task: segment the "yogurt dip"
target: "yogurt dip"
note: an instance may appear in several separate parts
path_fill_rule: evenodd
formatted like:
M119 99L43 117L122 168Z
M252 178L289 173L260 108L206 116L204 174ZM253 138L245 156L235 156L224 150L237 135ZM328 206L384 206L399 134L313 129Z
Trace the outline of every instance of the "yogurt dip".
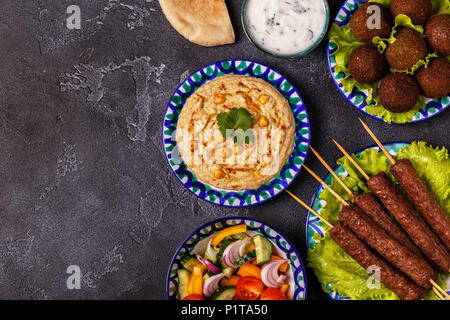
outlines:
M322 0L248 0L244 9L244 19L247 33L254 43L262 49L272 54L280 56L288 56L302 53L314 47L317 43L324 35L328 16L326 3Z

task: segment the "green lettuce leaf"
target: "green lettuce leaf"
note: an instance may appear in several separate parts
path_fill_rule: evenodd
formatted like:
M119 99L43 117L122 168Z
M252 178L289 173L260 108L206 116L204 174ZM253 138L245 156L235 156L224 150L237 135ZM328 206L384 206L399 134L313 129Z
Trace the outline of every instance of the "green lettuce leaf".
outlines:
M323 239L316 235L314 239L319 241L314 245L314 249L309 249L307 254L308 266L312 267L322 286L326 291L333 290L338 292L342 295L356 300L360 299L367 300L388 300L399 299L394 293L384 286L377 290L367 288L366 283L369 276L364 269L333 241L327 232L327 234ZM400 159L408 158L412 163L431 191L446 212L450 215L450 160L448 152L445 148L434 148L423 142L413 142L412 144L401 149L395 158ZM383 171L393 178L389 171L390 165L384 154L375 149L370 149L361 153L360 157L352 156L368 175L373 175ZM342 180L356 194L369 191L364 180L344 156L336 162L343 166L350 175ZM333 224L337 221L342 205L329 191L325 190L320 194L319 198L326 201L326 205L321 209L321 214ZM334 178L330 186L346 200L350 200L348 195ZM427 300L439 299L432 291L427 291L425 296ZM445 280L450 274L440 275L438 283L445 288Z
M433 10L433 15L442 14L450 14L450 2L447 0L432 0Z
M387 7L389 7L391 0L372 0L368 2L373 2L381 4Z
M329 32L329 40L337 45L337 49L333 55L336 61L336 65L335 70L345 90L351 92L356 88L360 91L365 91L367 94L366 102L368 105L365 111L372 115L383 118L385 122L389 123L394 122L400 124L410 122L414 119L414 115L425 105L425 98L421 96L416 104L410 111L403 113L394 113L387 110L381 105L377 91L379 82L368 84L363 84L359 83L351 76L347 66L349 56L354 49L364 44L356 39L351 33L349 25L338 27L334 23ZM394 43L397 30L401 27L408 27L424 35L423 27L413 24L408 16L402 14L397 16L395 20L395 24L389 38L385 39L377 37L373 38L373 43L377 46L379 51L383 54L389 43ZM430 58L437 57L437 53L431 53L419 61L409 70L390 70L394 72L401 72L413 75L419 68L428 66ZM448 0L432 0L434 14L450 13L450 7ZM391 0L372 0L369 2L374 2L389 6ZM450 62L450 57L445 58Z
M378 94L374 97L375 105L366 106L366 110L369 114L383 118L384 121L388 123L394 122L398 124L402 124L410 122L414 119L414 115L425 105L425 98L421 95L420 95L417 103L412 109L407 112L403 113L394 113L389 111L383 107L379 100Z

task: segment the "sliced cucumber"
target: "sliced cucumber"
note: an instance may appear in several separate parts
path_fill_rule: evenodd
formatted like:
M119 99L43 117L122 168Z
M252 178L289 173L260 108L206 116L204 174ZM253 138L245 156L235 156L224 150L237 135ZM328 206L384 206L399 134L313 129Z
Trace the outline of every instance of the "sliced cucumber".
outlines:
M250 236L246 233L237 233L239 234L232 235L231 238L237 240L241 240L246 238L250 238Z
M242 266L244 264L252 260L256 257L256 250L252 250L240 258L234 263L238 268Z
M255 247L257 263L258 265L266 263L270 261L273 250L273 247L271 242L266 238L260 235L253 236L253 240Z
M197 258L192 256L188 254L186 254L181 261L181 263L185 269L189 271L190 272L192 272L194 267L197 265L201 264L201 263Z
M224 273L226 278L229 279L230 279L233 274L235 270L235 269L227 267L223 269L222 268L222 273Z
M221 287L219 290L219 291L212 295L211 299L214 300L233 300L236 294L236 288L232 287Z
M188 294L187 291L187 287L190 275L189 271L183 269L179 269L177 270L178 280L178 291L179 297L181 300L185 298Z
M208 245L204 256L204 258L215 264L217 261L217 255L220 249L212 247L209 243Z
M227 268L227 266L223 261L222 257L225 250L229 245L236 241L237 240L233 240L229 239L230 240L224 240L221 244L219 252L217 254L217 263L221 265L223 268Z

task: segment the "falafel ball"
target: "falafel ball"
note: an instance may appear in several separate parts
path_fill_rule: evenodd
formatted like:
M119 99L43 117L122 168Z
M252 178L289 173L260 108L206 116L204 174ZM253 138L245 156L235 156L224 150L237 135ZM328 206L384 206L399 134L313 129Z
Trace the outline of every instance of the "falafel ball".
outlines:
M392 0L390 4L390 10L394 18L400 14L404 14L411 18L412 23L416 25L424 25L432 14L432 0Z
M349 57L348 64L348 68L351 74L358 82L363 83L372 83L379 80L383 77L386 72L387 64L384 57L378 50L375 46L371 45L363 45L353 50Z
M383 107L392 112L399 113L407 112L413 108L417 102L419 97L419 87L413 77L403 73L391 73L383 78L380 83L378 91L381 103L382 103Z
M427 43L423 36L419 33L409 28L403 28L397 32L395 42L389 44L386 53L386 60L391 67L397 70L407 70L414 66L418 61L426 57L428 53Z
M441 14L433 17L428 21L425 27L425 33L429 46L440 54L444 56L450 55L450 14Z
M450 63L446 59L442 58L435 58L430 60L428 66L421 69L417 72L416 77L422 93L426 97L435 99L440 98L447 96L450 92Z
M372 39L376 36L383 38L387 38L391 33L394 22L388 8L378 3L368 2L363 5L355 11L349 23L352 34L360 41L366 43L372 43ZM368 21L370 22L373 17L373 11L368 8L372 6L376 6L380 8L381 16L381 21L380 28L369 29L368 25Z

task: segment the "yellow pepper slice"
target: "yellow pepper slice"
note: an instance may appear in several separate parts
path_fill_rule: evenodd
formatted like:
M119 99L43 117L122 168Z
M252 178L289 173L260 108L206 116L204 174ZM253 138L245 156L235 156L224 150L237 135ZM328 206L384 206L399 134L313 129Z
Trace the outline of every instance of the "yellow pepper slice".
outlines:
M203 291L203 273L204 269L203 266L194 266L193 271L190 276L188 281L187 288L188 295L195 294L202 295Z
M227 279L226 277L221 280L220 283L221 286L231 286L235 287L236 286L238 282L241 277L236 275L232 275L230 279Z
M247 230L247 225L243 224L242 225L238 225L227 228L222 230L215 235L211 243L212 246L216 246L224 239L229 236L241 233L245 233Z
M289 284L288 283L284 283L286 284L281 285L280 290L283 294L287 294L285 293L287 292L289 288Z
M242 277L249 276L251 276L261 279L261 269L258 267L249 262L248 262L241 266L237 272L238 275Z

